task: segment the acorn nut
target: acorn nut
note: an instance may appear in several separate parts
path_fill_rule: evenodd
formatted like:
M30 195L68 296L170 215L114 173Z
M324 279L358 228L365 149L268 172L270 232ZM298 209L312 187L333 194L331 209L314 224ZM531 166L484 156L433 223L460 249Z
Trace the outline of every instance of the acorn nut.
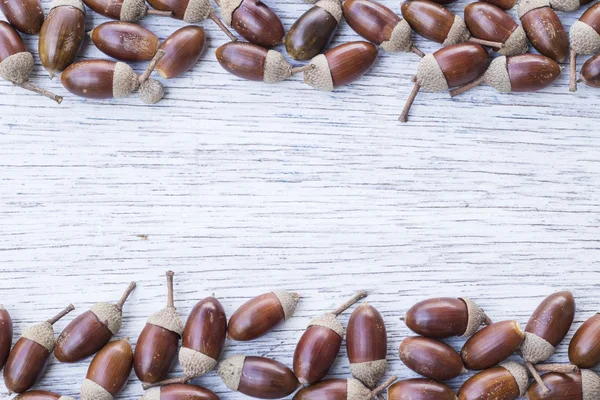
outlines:
M504 321L491 324L485 327L470 337L464 345L461 351L461 357L467 370L483 370L495 366L510 357L519 347L523 341L525 336L523 331L519 323L515 321Z
M0 305L0 370L4 367L9 355L12 343L13 329L13 323L10 315L3 305Z
M401 344L399 350L400 358L405 365L412 370L425 377L441 381L453 379L467 372L460 355L450 346L438 340L418 336L404 339Z
M40 0L5 0L0 2L0 11L3 13L7 20L14 28L23 33L31 35L36 35L39 33L44 20L44 15L42 5Z
M388 390L388 400L456 400L457 398L455 394L450 387L442 383L429 379L417 378L419 379L411 379L395 382Z
M81 400L112 400L125 386L133 366L133 352L128 339L121 339L110 342L99 351L94 357L90 363L86 377L81 387Z
M250 42L269 49L284 42L285 31L281 21L275 12L260 0L220 0L216 3L220 6L221 11L221 15L226 25L230 26L244 38Z
M32 390L34 391L29 391L19 394L11 400L75 400L74 398L67 396L63 396L59 394L53 392L41 390Z
M596 367L600 362L600 314L596 314L583 323L576 332L570 343L568 352L571 363L581 368L588 369Z
M84 0L85 5L97 13L106 17L117 20L129 22L135 22L148 15L154 15L171 17L173 13L169 10L165 11L149 9L144 0Z
M199 386L184 384L171 384L166 386L149 388L139 400L219 400L219 397L209 389Z
M526 368L515 362L506 362L496 367L485 370L474 375L463 384L458 393L458 400L514 400L524 395L527 390L529 383L529 379Z
M586 10L580 18L571 26L569 34L570 36L570 91L574 93L577 89L576 74L576 56L579 54L597 54L600 50L600 5L597 3Z
M206 45L206 36L203 28L193 25L189 25L181 28L174 32L160 45L159 49L165 51L165 55L158 63L156 67L157 72L163 79L172 79L180 76L191 69L198 61Z
M579 81L584 82L588 86L596 88L600 88L600 56L596 55L585 62L581 69Z
M154 57L159 47L159 40L157 36L149 30L131 22L120 22L114 21L100 24L88 33L92 41L100 51L109 56L121 61L149 61Z
M547 394L543 389L536 381L531 385L527 393L528 400L590 400L597 399L600 394L600 377L592 370L583 369L578 373L572 373L566 374L553 372L543 375L542 380L545 386L550 390Z
M566 57L569 45L568 39L562 23L556 13L550 6L549 0L523 0L519 3L518 10L518 14L524 29L529 40L535 49L542 54L558 62L563 61Z
M411 0L403 2L401 6L402 15L415 32L425 38L446 46L452 45L468 41L471 35L463 19L449 11L448 9L437 3L429 0Z
M376 398L388 388L398 377L392 376L380 386L372 390L364 386L363 383L356 379L330 379L322 381L314 385L303 388L293 397L293 400L319 400L324 399L347 400L368 400Z

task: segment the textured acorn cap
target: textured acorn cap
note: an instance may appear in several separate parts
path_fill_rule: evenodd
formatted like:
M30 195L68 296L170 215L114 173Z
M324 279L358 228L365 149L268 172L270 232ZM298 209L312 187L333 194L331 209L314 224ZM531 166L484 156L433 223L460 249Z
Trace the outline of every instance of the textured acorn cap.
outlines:
M269 50L267 54L264 67L263 80L264 82L269 84L281 82L283 80L291 76L292 74L292 68L285 58L282 54L274 50Z
M432 54L426 54L421 60L416 73L416 81L420 86L423 91L430 92L440 92L448 90L448 86L447 81L439 65Z
M350 363L350 369L352 376L362 382L366 386L371 388L375 387L378 381L384 376L387 369L387 361L384 359L378 360L360 363Z
M329 329L333 331L338 334L342 339L344 335L344 328L333 313L327 313L314 318L309 322L308 327L313 326L321 326Z
M161 100L164 96L164 87L159 81L149 78L140 85L138 93L142 101L146 104L154 104Z
M4 59L0 64L0 77L8 81L18 84L20 84L28 80L34 66L34 62L32 54L28 52L19 52Z
M186 377L194 378L205 375L208 372L214 369L217 364L217 361L202 353L186 347L182 347L179 352L179 361L182 366L183 372Z
M137 74L126 63L120 62L116 62L113 78L113 97L118 98L126 97L138 89L139 83ZM122 313L115 305L111 304L118 312L119 316L118 329L120 329L122 318ZM113 334L116 334L110 326L109 328Z
M363 385L359 380L351 378L347 379L347 400L367 400L371 399L371 390Z
M509 371L516 381L520 391L520 396L523 396L526 392L529 386L529 376L526 368L522 365L516 362L511 361L500 364L499 366L504 368Z
M578 10L580 7L580 1L578 0L550 0L550 6L555 10L566 12L570 12Z
M520 55L528 51L528 47L526 34L524 30L520 25L511 34L505 42L502 47L498 52L500 54L506 56Z
M107 326L113 335L116 335L119 331L121 327L122 323L122 312L115 304L102 302L96 304L90 309L97 317L101 322L107 322ZM114 87L114 81L113 84L113 93L114 95ZM115 80L116 78L116 67L115 69ZM117 63L117 67L118 65L124 63Z
M84 3L80 0L56 0L51 4L51 9L58 7L64 6L68 6L76 8L80 10L85 14L86 12Z
M230 27L232 23L232 17L234 12L241 4L243 0L221 0L218 2L221 12L221 17L223 21Z
M212 7L209 0L190 0L184 14L183 20L188 23L196 23L205 20L209 16L212 11Z
M579 54L596 54L600 49L600 35L592 27L585 23L577 20L572 26L569 33L570 37L570 45L572 50Z
M50 353L53 351L55 343L54 331L52 325L48 322L43 322L38 324L27 327L23 332L22 337L28 339L37 343L46 348L46 350Z
M148 8L144 0L124 0L122 4L120 15L120 21L135 22L139 20L144 17L147 13Z
M273 291L273 293L279 300L282 306L284 313L285 319L286 321L293 316L294 312L295 312L296 306L299 300L299 295L298 293L282 291Z
M160 400L160 387L154 387L145 391L140 400Z
M217 373L220 377L225 385L230 389L237 392L242 374L245 359L245 355L234 355L224 360L219 364L219 368L217 369Z
M323 8L325 10L330 14L336 19L337 23L340 23L343 17L342 4L340 1L334 0L321 0L314 4L317 7Z
M323 91L332 91L334 88L333 81L327 59L324 54L319 54L311 59L310 64L315 67L304 72L304 82L316 89Z
M161 327L168 330L176 333L180 336L182 336L184 330L184 326L182 321L179 315L174 307L166 307L161 310L153 314L148 318L147 323Z
M545 361L553 355L555 351L555 347L544 339L534 334L525 331L525 338L520 347L522 355L524 360L536 364Z
M82 384L80 396L81 400L113 400L113 396L106 389L99 385L95 382L89 379L85 379Z
M507 93L512 91L510 79L507 66L507 59L505 56L501 56L494 59L490 64L484 76L485 82L490 86L497 90L498 92Z
M591 370L583 369L585 370L581 370L583 400L598 400L600 397L600 378L597 373Z
M406 52L410 51L413 42L412 39L412 31L410 26L406 20L402 19L394 28L391 35L389 40L382 42L380 46L384 51L389 52Z
M526 14L530 11L536 9L546 7L550 7L549 0L520 0L518 7L518 15L520 19Z
M482 309L474 302L468 298L464 297L461 300L465 302L468 312L468 322L466 332L461 336L466 337L471 336L478 331L479 327L483 324L486 319L486 315Z
M468 29L464 20L460 16L456 16L450 30L445 40L442 44L444 46L448 46L465 42L471 37L470 31Z

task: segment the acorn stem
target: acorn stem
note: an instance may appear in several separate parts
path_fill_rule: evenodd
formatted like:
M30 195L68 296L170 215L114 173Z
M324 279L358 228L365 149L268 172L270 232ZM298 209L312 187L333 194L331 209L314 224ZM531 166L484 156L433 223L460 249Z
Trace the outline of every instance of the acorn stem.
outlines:
M579 368L575 365L571 364L539 364L534 366L538 372L553 372L566 374L571 373L575 373L579 372Z
M63 99L63 97L55 94L49 91L31 84L29 81L26 81L20 84L15 84L15 85L30 91L37 93L55 101L59 104L61 104Z
M426 55L423 52L416 47L412 45L410 51L416 54L420 57L422 58Z
M168 297L167 306L173 308L174 308L173 284L173 280L174 272L170 270L166 272L167 281Z
M410 109L414 102L418 93L419 93L420 87L419 83L415 82L412 90L406 102L402 112L400 116L399 117L399 121L404 123L408 121L408 116Z
M120 310L121 310L128 297L135 288L136 287L136 283L132 281L130 283L118 302L117 301L116 307Z
M215 14L211 11L209 15L209 17L230 39L230 40L234 42L238 40L236 36L234 36L231 32Z
M159 49L155 55L150 62L147 68L142 75L140 75L139 79L139 83L141 84L147 80L149 80L148 79L158 63L163 58L166 53L163 49Z
M368 295L366 291L364 290L360 290L352 297L342 304L331 313L335 315L336 316L338 316L345 311L354 304Z
M576 92L577 90L576 68L576 62L577 54L575 50L571 49L570 54L570 84L569 91L572 92Z
M454 89L449 92L451 97L455 97L456 96L472 89L484 83L485 79L484 75L483 75L469 83L466 84L460 87ZM489 320L489 318L485 317ZM488 323L485 324L489 325Z
M73 310L74 310L74 306L71 304L55 316L47 320L48 323L52 325L69 313Z
M503 47L504 44L500 42L497 42L480 39L472 37L469 40L470 42L490 47L497 48L499 49Z
M525 361L525 365L536 382L541 388L544 394L546 395L551 392L550 391L543 381L535 367L531 362L527 361Z
M146 14L149 15L153 15L170 17L174 14L173 13L172 11L162 11L150 8L148 8Z
M190 381L192 379L191 378L183 376L184 377L173 378L153 383L143 383L142 386L144 390L151 389L149 388L160 386L164 386L172 384L184 384Z
M392 376L389 378L382 384L371 391L371 398L377 397L378 396L397 380L397 376Z
M291 71L292 76L293 75L299 73L305 72L314 69L316 66L313 64L309 64L299 67L293 67Z

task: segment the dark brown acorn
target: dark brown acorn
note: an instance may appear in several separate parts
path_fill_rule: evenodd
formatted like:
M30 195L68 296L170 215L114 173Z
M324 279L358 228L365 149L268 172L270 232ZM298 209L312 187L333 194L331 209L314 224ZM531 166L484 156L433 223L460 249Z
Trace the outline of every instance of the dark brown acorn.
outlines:
M484 324L488 325L492 323L490 319L478 305L468 298L432 298L420 302L411 307L404 318L407 327L417 334L427 337L434 338L447 338L457 336L467 337L472 335ZM485 57L477 47L473 49L473 45L467 45L465 49L465 54L468 55L475 50L479 58ZM451 56L454 52L449 53ZM448 53L447 49L444 53Z
M121 61L149 61L154 57L159 47L159 40L157 36L149 30L131 22L118 22L115 21L102 23L89 32L92 41L100 51L109 56Z
M209 389L199 386L184 384L170 384L170 385L159 387L154 387L146 391L140 400L219 400L219 397Z
M399 381L393 384L388 390L388 400L456 400L457 398L451 388L444 384L431 379L407 379L409 380Z
M346 85L351 83L363 76L374 64L377 58L378 52L377 47L368 42L360 41L345 43L331 49L322 54L315 57L310 61L309 66L304 73L304 82L319 90L326 91L331 91L340 86Z
M40 32L44 19L44 15L42 5L40 0L4 0L0 2L0 10L5 16L8 21L14 28L23 33L32 35L36 35Z
M13 329L13 323L10 315L3 305L0 305L0 370L4 367L9 355L12 343Z
M299 60L308 60L323 52L329 44L333 37L342 19L343 15L341 2L336 0L321 0L301 16L292 26L288 32L285 41L287 53L294 59Z
M502 362L511 356L519 347L524 339L524 333L519 323L515 321L503 321L488 325L470 337L464 345L461 351L461 357L466 368L470 370L483 370L494 366Z
M184 330L183 323L174 306L173 291L173 271L166 271L167 281L168 299L166 307L150 316L138 339L134 354L134 370L140 382L155 383L165 378L169 371L177 354L179 341Z
M11 400L75 400L74 398L67 396L63 396L59 394L53 392L41 390L32 390L34 391L29 391L19 394Z
M562 23L554 10L550 7L549 0L522 0L519 4L518 9L518 13L520 20L529 40L535 49L544 55L558 62L563 61L567 55L569 44L568 38Z
M577 90L576 71L576 58L578 54L597 54L600 50L600 5L597 3L586 10L577 22L573 24L570 30L570 44L571 48L570 57L570 91L574 92Z
M357 379L330 379L322 381L314 385L306 387L297 392L292 400L316 400L320 399L335 400L368 400L376 398L388 388L398 377L392 376L386 382L374 389L370 389L366 387Z
M81 400L111 400L125 387L133 365L133 352L131 346L127 338L126 339L116 340L109 343L96 354L90 363L86 377L81 387Z
M44 373L55 344L53 325L55 323L74 309L73 304L69 306L52 318L42 323L31 326L24 330L22 335L15 344L10 353L4 368L4 382L10 393L21 393L26 391L32 387L41 377Z
M203 28L198 26L190 25L179 29L173 33L160 45L159 49L165 51L165 55L156 66L156 70L159 75L166 79L170 79L178 77L192 68L198 61L205 47L206 41L205 33Z
M527 393L528 400L578 400L597 399L600 394L600 377L593 371L584 369L577 373L557 373L553 372L543 375L542 379L549 392L546 393L542 387L536 381L531 385Z
M56 342L56 347L54 351L55 357L61 362L66 362L70 363L82 360L97 352L120 330L122 322L122 308L129 295L135 287L135 282L131 282L117 304L105 303L97 303L89 310L80 315L69 323L59 336ZM73 67L73 71L65 74L61 77L64 86L66 80L71 84L81 85L80 79L86 80L85 87L92 87L90 79L91 75L86 78L78 71L79 67ZM110 63L114 69L114 63L107 61L98 62L92 61L85 61L81 63L90 63L89 67L81 67L93 71L109 74L104 70L109 68L104 63ZM112 86L107 89L99 85L101 81L96 79L93 86L95 90L100 91L105 90L112 91ZM72 72L75 79L71 82L69 76Z
M422 337L410 337L403 340L400 346L399 351L400 358L407 367L425 377L441 381L453 379L467 372L459 354L450 346L438 340Z
M359 291L357 294L332 312L324 314L313 319L308 325L298 343L294 353L293 366L294 373L301 384L308 385L316 383L326 376L335 361L340 350L344 333L344 329L337 317L351 306L361 299L367 296L366 291Z
M250 42L259 45L268 49L283 43L285 34L285 30L281 21L275 12L267 5L259 0L220 0L216 3L220 5L222 20L229 26L230 26L244 38Z
M391 10L382 4L372 0L346 0L343 5L343 16L350 27L358 34L367 40L379 46L384 50L388 52L407 52L411 51L423 58L424 54L413 45L411 28L407 21L399 17Z
M461 43L467 41L471 36L463 19L449 11L448 9L437 3L429 0L413 0L402 3L401 10L404 18L416 33L428 39L446 46Z
M569 358L572 364L584 369L588 369L596 367L600 362L600 314L596 314L582 324L576 332L571 341L569 347ZM596 79L599 75L600 69L597 68L600 64L596 62ZM582 70L582 76L584 76L583 72L586 67L587 61Z
M97 13L109 18L129 22L135 22L147 15L172 16L172 11L163 11L150 9L146 4L145 0L85 0L84 3L91 9Z
M268 358L251 356L247 357L242 355L234 355L220 362L217 373L227 387L233 391L238 391L248 396L263 399L276 399L285 397L293 393L300 385L297 379L291 370L286 366L279 362Z
M495 367L482 371L474 375L463 384L458 393L458 400L514 400L524 395L527 390L529 383L529 379L526 368L515 362L507 362Z
M492 4L504 10L509 10L513 8L516 4L516 0L482 0L488 3Z

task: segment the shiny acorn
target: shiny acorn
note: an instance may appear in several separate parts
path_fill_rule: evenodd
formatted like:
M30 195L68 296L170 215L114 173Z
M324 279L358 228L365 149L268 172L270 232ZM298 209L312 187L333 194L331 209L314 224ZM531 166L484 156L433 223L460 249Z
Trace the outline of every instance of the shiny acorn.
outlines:
M518 13L520 20L529 40L535 49L540 53L558 62L563 61L567 55L569 44L568 38L562 23L554 10L550 7L549 0L522 0L518 6Z
M338 87L349 84L363 76L374 64L377 58L378 52L377 47L368 42L360 41L345 43L326 51L325 53L315 56L310 62L308 68L304 72L304 81L309 85L319 90L326 91L331 91Z
M450 380L455 378L462 374L467 373L461 357L452 347L445 343L434 339L417 336L407 338L403 340L400 346L399 351L400 358L405 365L412 370L423 376L440 381Z
M600 4L596 3L585 11L578 21L572 25L569 33L570 37L570 91L574 93L577 89L576 74L576 58L578 54L597 54L600 50Z
M163 79L172 79L180 76L191 69L198 61L205 48L206 42L206 36L203 28L195 25L190 25L181 28L174 32L160 45L159 49L165 51L165 55L159 62L156 67L156 71Z
M13 329L13 323L10 315L3 305L0 305L0 370L4 367L9 355L12 343Z
M92 41L100 51L109 56L121 61L129 61L133 62L142 61L149 61L155 56L160 44L158 37L153 33L140 25L129 22L112 21L100 24L88 33Z
M25 34L36 35L40 32L44 19L44 15L42 5L40 0L4 0L0 2L0 10L4 15L9 23L17 30Z
M173 291L173 271L166 271L167 280L168 298L166 307L155 313L150 316L137 341L134 354L134 369L138 379L142 382L155 383L165 378L169 371L177 355L179 340L183 334L184 328L182 321L174 306Z
M129 22L135 22L148 15L166 16L169 17L173 14L171 11L163 11L150 9L146 4L145 0L84 0L85 5L97 13L111 19Z
M596 55L585 62L581 69L580 76L580 82L584 82L588 86L595 88L600 88L600 56Z
M583 369L578 373L572 373L566 374L553 372L543 375L542 379L549 392L545 393L543 389L536 381L531 385L527 393L528 400L578 400L597 399L600 394L600 377L592 370Z
M401 7L402 15L415 32L425 38L441 44L447 46L465 42L470 39L471 35L463 19L449 11L448 9L437 3L429 0L410 0L402 3Z
M458 395L458 400L515 400L526 393L529 383L529 379L526 368L520 364L515 362L507 362L495 367L479 372L466 381L459 390Z
M81 400L112 400L125 386L133 366L133 352L128 339L121 339L112 341L102 348L94 357L90 363L86 377L81 387Z
M581 325L573 337L570 343L568 353L571 363L582 369L588 369L596 367L600 362L600 346L597 345L600 343L600 314L596 314ZM600 63L597 62L595 75L600 77L600 71L597 67ZM582 77L584 76L582 68ZM586 66L584 63L584 70Z
M494 5L504 10L509 10L513 8L516 5L517 1L515 0L482 0L488 3Z
M32 387L41 377L45 370L55 345L55 341L53 325L55 323L74 309L73 304L69 306L52 318L42 323L31 326L25 329L21 336L15 344L10 353L4 368L4 382L10 393L21 393L26 391Z
M41 390L32 390L34 391L29 391L19 394L11 400L75 400L74 398L67 396L63 396L59 394L53 392Z
M489 325L477 332L467 340L462 349L460 354L465 366L468 370L482 370L490 368L499 364L507 359L519 348L525 337L524 333L520 325L517 321L501 321Z
M344 333L344 329L337 317L354 304L361 299L367 296L366 291L359 291L357 294L332 312L321 315L311 320L299 341L296 347L293 360L293 370L300 383L304 385L308 385L313 384L321 380L326 376L337 357L341 346Z
M248 396L263 399L276 399L285 397L293 393L300 385L297 379L291 370L283 364L270 358L239 355L234 355L220 362L217 373L227 387L233 391L238 391Z
M359 380L351 378L349 379L332 379L324 380L314 385L303 388L293 397L293 400L319 400L324 399L347 400L368 400L376 398L388 388L398 377L392 376L386 382L374 389L370 389L363 385Z
M389 386L387 400L455 400L457 399L455 394L449 386L431 379L418 378L416 379L411 379L395 382L390 388Z
M56 341L55 356L60 362L72 363L85 359L99 350L120 330L122 322L122 308L129 295L135 287L135 282L131 282L123 295L117 304L106 303L102 302L96 304L89 310L80 315L68 324ZM104 63L111 63L112 69L110 73L114 72L114 63L107 61L101 63L85 61L82 63L90 63L88 67L82 67L82 69L90 69L90 71L104 71ZM85 74L79 74L78 67L73 67L73 75L80 75L79 79L89 81L91 77L86 77ZM62 81L69 79L70 71L66 76L60 77ZM111 91L111 86L107 89L99 85L99 89ZM99 84L98 80L89 83Z
M160 387L154 387L146 391L140 399L141 400L219 400L219 397L209 389L199 386L184 384L172 384Z
M420 302L411 307L405 315L404 320L408 328L420 335L432 338L447 338L457 336L467 337L473 335L483 323L489 326L492 322L482 309L474 302L468 298L432 298ZM473 52L481 59L485 56L478 47L467 44L463 50L458 52L445 50L444 52L451 56L456 53L459 57L462 53L467 56ZM452 56L450 66L456 63L459 67L459 61ZM471 78L470 76L465 78L468 82L478 76ZM429 55L427 63L434 62ZM483 60L479 60L475 65L482 64ZM444 60L444 66L448 62Z
M216 2L220 5L221 15L226 25L230 26L244 38L250 42L269 49L284 42L285 32L282 22L274 11L267 5L259 0L220 0Z

